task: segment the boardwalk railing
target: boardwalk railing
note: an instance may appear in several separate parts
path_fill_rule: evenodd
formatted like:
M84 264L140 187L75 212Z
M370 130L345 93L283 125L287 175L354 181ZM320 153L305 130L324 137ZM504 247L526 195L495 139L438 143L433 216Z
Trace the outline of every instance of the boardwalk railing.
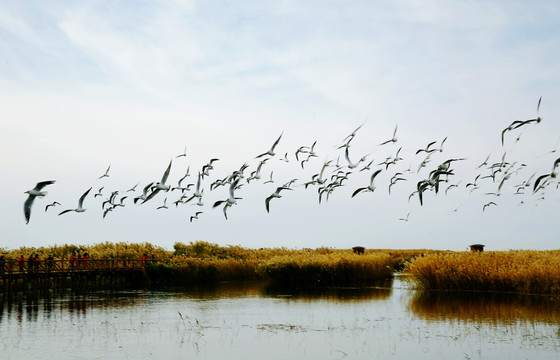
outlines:
M50 260L27 261L21 262L17 260L7 260L0 263L0 276L6 275L17 274L51 273L99 271L103 272L107 271L136 270L142 270L150 260L134 259L86 259L64 260Z

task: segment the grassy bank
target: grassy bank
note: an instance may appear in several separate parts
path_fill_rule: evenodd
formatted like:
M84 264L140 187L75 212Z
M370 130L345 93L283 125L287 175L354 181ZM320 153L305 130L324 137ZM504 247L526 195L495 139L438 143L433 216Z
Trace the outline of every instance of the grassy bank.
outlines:
M167 285L176 285L222 281L245 280L272 280L277 283L288 285L306 284L335 285L349 285L362 284L390 278L395 270L401 269L413 257L423 252L412 250L401 251L379 250L368 250L362 255L354 254L351 249L337 249L323 248L298 250L283 248L250 249L237 246L223 246L201 241L188 244L176 243L172 252L150 244L104 243L89 246L67 245L39 248L23 248L12 250L2 250L2 254L9 260L16 260L21 254L26 258L32 254L37 254L40 260L44 260L50 255L57 259L68 259L71 255L88 253L90 259L113 259L118 258L139 259L145 254L150 260L145 271L152 284Z
M392 266L392 256L383 253L358 255L347 253L339 252L327 254L318 254L306 253L293 256L276 256L260 264L258 268L260 273L265 277L282 284L294 285L301 284L313 284L332 285L339 284L352 285L369 283L386 279L392 277L394 270Z
M417 258L406 267L411 276L410 280L418 287L422 289L463 290L473 290L560 295L560 251L533 251L525 250L523 251L480 252L459 252L430 254L426 256Z
M409 279L420 289L462 290L473 290L560 295L560 250L550 251L504 251L479 253L424 250L391 250L367 249L363 255L354 255L351 249L333 249L329 248L305 249L270 248L250 249L237 246L223 246L201 241L187 244L177 242L171 251L151 244L111 243L107 242L89 246L68 245L34 248L24 247L12 250L0 249L0 253L8 260L15 260L22 254L25 258L36 253L42 261L50 255L57 259L68 259L72 254L87 253L91 259L139 259L145 254L151 260L145 271L152 284L173 285L241 280L272 280L283 285L351 285L362 284L390 278L395 271L407 271L410 275Z

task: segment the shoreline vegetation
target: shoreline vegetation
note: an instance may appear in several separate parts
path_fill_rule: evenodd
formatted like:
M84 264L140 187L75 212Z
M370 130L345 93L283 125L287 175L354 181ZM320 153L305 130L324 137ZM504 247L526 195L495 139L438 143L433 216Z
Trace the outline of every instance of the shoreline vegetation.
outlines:
M250 249L237 246L222 246L202 241L187 243L176 242L172 251L147 243L140 244L120 242L116 243L107 242L89 246L68 245L34 248L24 247L12 250L0 249L0 253L6 261L15 260L21 256L38 255L41 260L51 256L55 259L68 259L73 255L88 253L91 259L139 259L145 256L150 260L145 267L145 273L150 284L154 286L176 286L240 280L266 280L276 284L290 286L349 286L370 285L392 278L395 272L407 273L407 280L417 288L425 290L489 291L553 295L560 295L560 250L541 251L531 250L490 251L484 252L428 250L424 249L408 250L366 249L364 254L358 255L350 249L333 249L329 248L305 249L270 248Z
M410 281L420 289L431 289L457 291L485 291L548 295L560 295L560 250L548 250L544 251L528 250L511 250L509 251L468 252L451 252L439 253L417 258L406 266L406 270L410 276Z

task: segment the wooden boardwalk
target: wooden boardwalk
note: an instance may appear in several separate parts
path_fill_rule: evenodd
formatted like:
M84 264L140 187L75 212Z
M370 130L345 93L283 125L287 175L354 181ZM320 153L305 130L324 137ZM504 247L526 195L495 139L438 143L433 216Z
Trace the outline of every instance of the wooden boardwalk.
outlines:
M88 272L94 271L99 272L130 271L131 270L144 270L146 263L150 260L134 259L77 259L75 260L40 260L31 262L27 261L20 263L16 260L7 260L4 264L0 263L0 278L15 276L21 276L42 274L49 273Z
M96 284L121 284L129 278L136 278L143 273L146 266L152 260L132 259L78 259L74 260L43 260L18 262L17 260L7 260L0 263L0 285L2 293L14 289L52 288L58 286L78 286Z

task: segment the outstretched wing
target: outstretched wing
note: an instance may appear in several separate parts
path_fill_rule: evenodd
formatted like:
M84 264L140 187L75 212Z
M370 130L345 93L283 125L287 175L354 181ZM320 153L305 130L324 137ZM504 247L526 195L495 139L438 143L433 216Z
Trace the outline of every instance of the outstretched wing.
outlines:
M92 188L91 187L80 197L78 205L80 209L81 208L83 207L83 203L87 195L88 195Z
M56 182L54 181L45 181L37 183L34 189L35 190L39 191L43 188L48 185L54 184Z
M35 196L29 195L27 199L24 204L24 215L26 220L26 224L28 224L30 219L31 212L31 208L35 198Z
M161 183L164 184L166 182L169 175L172 163L172 159L162 177Z

